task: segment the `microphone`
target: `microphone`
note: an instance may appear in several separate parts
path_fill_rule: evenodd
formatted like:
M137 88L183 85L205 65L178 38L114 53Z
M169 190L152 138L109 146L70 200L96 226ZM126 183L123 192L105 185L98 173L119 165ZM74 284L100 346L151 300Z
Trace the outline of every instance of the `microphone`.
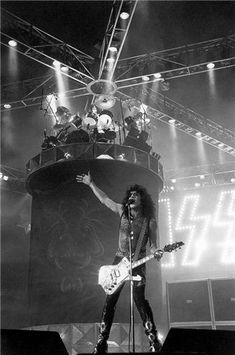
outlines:
M129 198L126 204L126 206L128 206L136 201L132 198Z

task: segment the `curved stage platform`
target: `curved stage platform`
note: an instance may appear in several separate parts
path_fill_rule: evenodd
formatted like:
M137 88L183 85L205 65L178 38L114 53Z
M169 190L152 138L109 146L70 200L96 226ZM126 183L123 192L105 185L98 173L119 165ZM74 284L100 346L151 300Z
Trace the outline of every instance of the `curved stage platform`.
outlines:
M93 179L97 182L98 186L103 186L105 181L107 187L112 186L112 191L118 191L117 197L121 195L118 194L125 191L128 185L135 183L145 186L154 198L163 189L163 168L158 158L136 148L114 144L102 143L76 143L67 145L59 146L43 151L28 162L26 167L28 175L26 182L26 187L29 193L39 192L52 190L57 188L66 181L73 181L76 174L85 173L90 169Z
M29 325L99 322L105 294L98 284L98 270L103 265L112 263L117 247L117 236L119 221L119 216L100 203L88 186L76 182L75 175L90 171L95 183L115 201L121 203L128 186L135 183L143 185L151 195L157 207L158 203L158 197L163 185L162 167L158 159L140 150L130 147L104 143L77 143L56 147L42 152L28 162L27 166L28 176L26 184L28 192L32 195L29 292L30 296L30 320ZM121 323L129 321L128 288L126 286L118 303L123 311L117 313L115 321ZM158 290L152 290L155 302L161 297L161 290L158 286ZM150 283L156 286L159 273L155 265L154 280Z

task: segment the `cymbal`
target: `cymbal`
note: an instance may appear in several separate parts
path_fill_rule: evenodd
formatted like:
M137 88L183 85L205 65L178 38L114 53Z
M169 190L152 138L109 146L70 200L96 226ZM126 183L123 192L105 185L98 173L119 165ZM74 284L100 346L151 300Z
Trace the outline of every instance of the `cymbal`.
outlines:
M116 99L114 97L105 95L101 95L96 99L95 104L96 106L101 109L108 109L114 106L116 101Z
M67 108L63 106L59 106L58 105L57 110L55 114L57 114L55 115L59 117L64 115L65 114L70 113L70 110Z

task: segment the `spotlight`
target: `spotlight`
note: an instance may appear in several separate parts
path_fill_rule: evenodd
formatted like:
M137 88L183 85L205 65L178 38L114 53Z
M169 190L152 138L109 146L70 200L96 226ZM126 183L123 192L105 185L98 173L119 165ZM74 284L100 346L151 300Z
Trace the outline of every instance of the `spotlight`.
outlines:
M142 76L142 80L145 81L149 81L150 80L148 76Z
M107 62L110 63L114 63L115 60L116 59L111 57L107 59Z
M171 119L168 121L170 124L174 124L175 123L175 119Z
M70 69L66 66L62 66L61 69L61 71L66 72L70 71L68 70Z
M197 188L198 188L202 185L198 182L195 182L194 186Z
M59 68L61 64L60 63L59 61L55 60L53 62L53 66L56 66L54 67Z
M161 78L161 73L156 73L155 72L154 77L158 79Z
M203 136L202 135L202 133L198 131L197 133L196 131L196 136L199 137Z
M6 109L10 109L11 107L11 105L9 104L4 104L4 108Z
M3 176L2 179L6 181L10 179L9 178L8 176Z
M207 64L207 68L209 69L213 69L215 66L215 64L211 62Z
M17 45L17 42L15 40L11 40L8 42L9 46L14 47L18 46Z
M129 18L129 13L125 12L123 12L120 14L120 18L123 20L125 20Z
M172 178L174 179L171 179L171 181L172 183L176 183L176 179Z
M115 53L117 52L117 48L114 46L112 46L109 48L110 52Z
M219 148L223 148L224 146L224 144L223 143L219 143L218 146Z
M231 180L231 183L235 183L235 178L231 178L230 182Z

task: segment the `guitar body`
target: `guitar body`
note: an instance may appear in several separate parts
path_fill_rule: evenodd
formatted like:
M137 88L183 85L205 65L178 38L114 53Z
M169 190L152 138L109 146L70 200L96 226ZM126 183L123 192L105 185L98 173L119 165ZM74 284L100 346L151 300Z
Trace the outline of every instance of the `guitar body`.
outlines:
M107 295L113 294L126 280L130 279L129 271L130 269L130 261L125 257L116 265L104 265L99 269L98 284L101 285ZM157 256L157 252L160 251L163 253L166 252L171 252L181 247L185 243L181 242L174 242L176 243L166 245L163 249L160 249L155 253ZM150 260L156 256L152 254L147 256L132 263L132 269L133 269L142 264ZM136 276L131 279L138 281L142 278L140 276Z
M101 267L99 271L98 284L102 286L106 294L109 295L113 294L121 285L125 280L129 278L129 270L130 264L128 259L127 258L123 258L117 265L105 265Z

